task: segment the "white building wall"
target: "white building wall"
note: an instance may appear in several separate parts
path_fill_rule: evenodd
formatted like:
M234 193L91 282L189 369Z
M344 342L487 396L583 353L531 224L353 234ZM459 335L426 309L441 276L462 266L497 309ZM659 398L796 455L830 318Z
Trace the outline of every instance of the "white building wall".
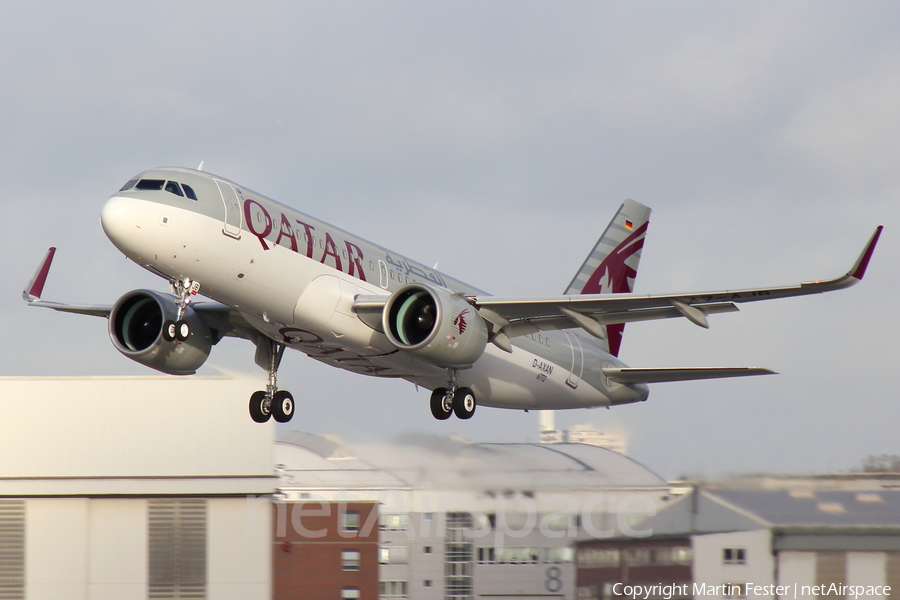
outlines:
M692 546L694 559L693 576L695 584L704 584L708 586L720 586L724 584L739 584L770 585L774 584L774 563L771 552L771 535L768 529L752 531L696 535L692 536ZM735 549L744 548L745 560L744 564L726 564L723 558L723 551L727 548ZM721 594L703 596L709 599L725 597ZM756 595L756 598L773 597Z
M89 517L87 549L88 563L88 600L142 600L147 596L148 536L148 501L141 499L91 499L89 503Z
M246 494L264 495L274 492L273 424L254 424L247 413L247 398L260 382L226 377L80 377L0 379L0 497L25 499L25 583L27 600L145 600L148 592L148 497L203 497L207 504L207 598L211 600L271 598L271 504L268 496L256 501L256 519L248 519ZM42 406L41 419L35 419L34 406Z
M179 377L98 377L22 378L0 377L0 497L48 496L153 495L163 491L176 494L228 494L249 492L270 493L275 483L265 479L273 475L274 453L274 424L255 424L248 415L247 400L260 381L222 377ZM41 419L36 420L34 406L41 406Z
M207 548L207 599L212 600L262 600L271 598L272 548L272 510L270 502L244 498L218 498L209 500L207 504L207 525L208 529Z
M846 584L853 586L886 586L886 575L887 557L884 552L848 552L846 556ZM866 596L867 600L879 600L885 596Z
M26 597L30 600L145 600L148 592L148 505L145 499L117 499L50 498L26 500ZM207 599L212 600L263 600L271 598L271 512L269 501L249 504L252 515L248 511L248 501L244 498L209 498L207 502Z
M87 600L87 589L89 516L88 499L31 499L26 502L25 511L26 532L25 537L25 576L26 582L25 597L31 600Z
M797 586L797 600L813 600L817 596L801 594L804 585L809 589L816 584L816 557L814 552L802 551L780 551L777 556L778 568L778 579L777 584L783 586Z
M438 535L438 520L441 515L433 513L413 513L410 517L411 529L410 533L414 535L405 538L410 550L410 560L406 577L409 581L409 597L421 600L441 600L444 596L444 538ZM430 553L425 552L426 547L430 548ZM430 582L430 587L426 586L426 582Z

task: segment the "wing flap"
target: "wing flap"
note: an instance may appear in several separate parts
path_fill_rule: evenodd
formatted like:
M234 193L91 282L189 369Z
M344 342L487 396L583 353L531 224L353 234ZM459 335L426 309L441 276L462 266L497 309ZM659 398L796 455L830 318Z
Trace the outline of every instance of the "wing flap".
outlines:
M716 367L694 368L612 368L602 369L603 374L613 381L624 384L673 382L682 381L739 377L778 374L768 369L753 367Z

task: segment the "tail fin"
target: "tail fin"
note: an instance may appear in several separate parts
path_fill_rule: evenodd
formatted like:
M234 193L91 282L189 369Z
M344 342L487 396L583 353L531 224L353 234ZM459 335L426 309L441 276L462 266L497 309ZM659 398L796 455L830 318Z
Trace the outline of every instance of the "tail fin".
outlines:
M625 200L565 291L565 295L620 293L630 293L633 289L649 221L651 209L633 200ZM616 357L619 353L625 324L606 325L608 351Z

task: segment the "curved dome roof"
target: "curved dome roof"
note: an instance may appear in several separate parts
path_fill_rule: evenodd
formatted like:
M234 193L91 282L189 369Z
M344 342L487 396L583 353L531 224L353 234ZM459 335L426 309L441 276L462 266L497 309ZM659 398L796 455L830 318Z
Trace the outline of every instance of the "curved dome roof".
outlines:
M286 486L311 487L325 486L354 488L371 486L413 488L422 486L495 492L564 489L626 489L669 488L664 480L636 461L607 449L583 444L471 443L464 440L419 434L408 435L391 444L377 444L350 448L333 440L291 431L276 443L276 456Z

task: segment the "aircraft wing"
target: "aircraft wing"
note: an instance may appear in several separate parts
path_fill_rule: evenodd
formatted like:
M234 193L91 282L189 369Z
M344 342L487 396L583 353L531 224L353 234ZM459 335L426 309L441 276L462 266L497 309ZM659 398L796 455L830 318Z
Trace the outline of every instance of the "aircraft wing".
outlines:
M606 326L612 324L677 317L684 317L701 327L708 327L707 314L739 310L735 304L822 293L847 288L862 280L882 230L879 226L850 270L842 276L831 280L802 283L792 286L719 291L713 292L649 295L625 294L577 295L537 298L507 298L491 296L471 296L467 298L478 310L480 315L493 326L493 342L510 352L508 338L533 333L537 331L580 327L599 338L605 337Z
M69 304L44 300L41 297L56 250L55 246L51 247L36 272L23 290L23 298L29 306L50 309L61 312L109 318L114 306L110 305ZM218 333L217 341L222 337L236 337L256 341L260 334L239 311L227 305L216 302L199 302L190 304L192 308L209 327Z

